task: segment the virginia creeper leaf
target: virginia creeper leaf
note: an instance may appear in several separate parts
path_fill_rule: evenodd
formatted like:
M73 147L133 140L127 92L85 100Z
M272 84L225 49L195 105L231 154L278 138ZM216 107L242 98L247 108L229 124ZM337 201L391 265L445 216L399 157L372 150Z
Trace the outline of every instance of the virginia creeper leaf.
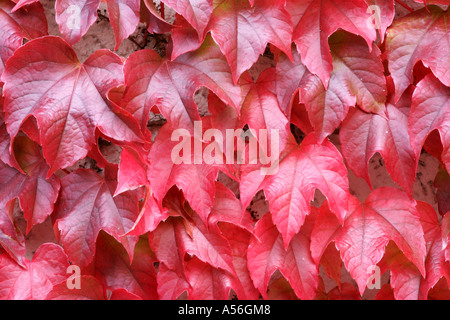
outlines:
M386 246L390 240L394 241L407 258L420 270L421 274L425 274L425 264L426 248L423 230L420 222L415 200L411 200L403 191L390 187L384 187L373 190L362 205L355 197L350 197L349 211L342 227L336 217L327 210L321 210L315 222L311 237L311 246L312 256L317 263L323 252L331 241L335 241L337 248L340 252L346 268L357 284L361 295L364 291L370 275L368 268L376 265L382 259Z
M288 0L286 6L287 10L291 13L292 19L294 25L293 40L296 43L303 62L311 72L317 75L322 82L325 88L328 88L328 83L332 69L332 59L328 43L328 38L339 28L363 37L370 49L376 37L375 29L368 23L371 19L366 2L363 0L297 0Z
M450 62L450 37L448 30L449 11L444 11L440 8L435 6L430 6L395 21L387 31L386 48L390 71L395 84L395 97L397 101L402 94L413 81L413 70L416 63L421 60L424 65L430 68L434 75L446 86L450 86L450 74L448 66Z
M146 239L140 239L136 245L132 261L123 246L111 237L101 232L96 244L97 248L94 262L95 266L95 272L106 288L113 290L124 289L133 294L145 300L151 300L158 299L158 295L156 291L156 271L153 265L155 258L153 253L150 248Z
M105 294L104 289L102 285L98 279L90 275L81 275L79 279L80 283L80 289L75 288L69 289L67 284L67 280L55 285L50 292L46 295L45 300L105 300Z
M23 39L31 40L46 35L48 32L47 21L41 4L37 3L29 5L26 10L22 9L15 11L12 10L14 6L12 2L7 0L2 0L0 3L0 76L2 75L7 61L22 44Z
M196 52L184 54L173 61L168 61L162 58L155 52L148 49L141 50L132 54L126 62L124 70L127 89L124 97L123 106L137 118L142 128L146 128L150 109L155 105L159 108L163 116L165 116L174 128L182 128L193 131L193 122L200 120L196 104L193 99L194 92L203 86L211 90L226 103L238 108L240 100L240 88L232 83L231 73L229 67L219 49L210 38L207 38L200 48Z
M92 170L84 169L79 169L61 179L61 194L55 210L56 227L61 231L60 238L66 252L72 262L82 267L90 263L96 251L95 245L99 231L104 230L120 242L126 248L131 260L137 239L129 236L122 237L132 226L138 215L138 200L136 192L130 191L113 197L116 181L106 180Z
M434 130L438 130L440 134L442 145L443 145L442 160L448 170L450 170L450 88L444 85L430 73L422 80L418 83L413 95L411 110L409 118L409 132L411 144L416 155L416 159L418 159L423 145L428 135Z
M214 4L214 9L208 29L211 30L212 36L227 59L232 71L234 83L236 83L242 73L250 68L256 61L259 55L264 53L268 42L274 45L290 56L291 54L291 46L292 26L288 12L284 9L284 1L259 0L251 7L247 0L217 0ZM256 37L252 36L255 34L259 35Z
M57 0L55 5L56 13L55 17L60 29L61 33L66 41L72 45L78 42L87 32L91 26L97 19L97 10L100 4L100 0L87 0L83 1L69 0ZM140 0L106 0L110 22L115 34L115 51L119 48L121 42L134 32L139 22L139 18Z
M261 218L256 225L255 232L256 237L251 239L247 254L249 271L255 285L266 300L267 296L267 287L272 274L278 269L290 283L296 294L301 299L313 299L315 295L318 284L318 269L311 257L309 248L310 246L309 235L301 232L295 234L286 250L283 242L283 238L272 221L271 214L268 213Z
M210 19L211 14L213 10L213 0L162 0L162 2L175 10L179 14L183 16L186 20L197 32L199 38L203 38L205 31Z
M31 261L24 259L26 268L21 267L14 261L4 254L0 256L0 299L17 300L43 300L55 285L67 279L66 271L69 265L69 263L66 255L61 247L52 243L45 243L40 246L35 253Z
M282 235L285 247L289 245L290 240L300 229L306 217L310 211L310 202L313 198L315 189L319 189L330 201L333 212L343 221L347 211L348 186L347 171L342 161L342 157L336 148L327 139L320 145L314 134L310 134L298 146L294 141L290 140L280 158L278 170L275 174L264 176L259 169L243 175L240 186L241 200L245 209L258 190L263 190L268 201L274 223Z
M71 165L85 156L93 144L95 127L99 128L102 132L118 141L141 141L140 132L127 112L121 112L111 103L106 100L106 94L109 89L122 83L122 62L119 57L107 50L100 50L91 55L83 64L79 62L73 49L59 37L48 36L31 41L17 50L9 60L2 78L5 82L4 90L5 100L5 121L12 139L16 136L22 124L31 116L35 117L40 131L40 138L45 159L50 164L49 176L58 169Z
M367 113L359 109L351 110L341 127L340 134L340 138L342 146L342 153L349 167L357 176L362 177L371 185L368 166L370 160L376 152L379 152L385 160L386 168L395 182L405 190L410 195L412 195L414 180L415 182L416 160L415 155L409 141L408 128L408 117L404 114L395 106L391 104L386 104L386 113L382 115Z
M301 102L305 104L311 122L320 141L332 133L340 124L347 114L350 107L357 105L365 111L379 113L383 111L387 93L386 82L380 57L380 50L374 44L370 53L364 40L354 35L343 33L337 33L330 38L331 53L333 58L333 70L330 77L328 88L324 87L319 78L313 76L302 90Z

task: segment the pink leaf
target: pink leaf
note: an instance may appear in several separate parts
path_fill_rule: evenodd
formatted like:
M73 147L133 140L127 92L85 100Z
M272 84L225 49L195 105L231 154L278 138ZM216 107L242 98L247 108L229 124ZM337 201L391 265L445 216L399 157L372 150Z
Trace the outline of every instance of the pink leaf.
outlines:
M242 207L247 207L258 190L264 190L274 222L281 234L286 248L292 238L300 229L306 217L310 211L310 202L313 198L315 189L319 189L327 198L331 204L333 210L342 222L347 211L348 188L347 171L342 161L342 157L336 148L327 140L320 144L312 133L306 137L299 146L291 140L280 157L278 170L275 174L264 176L259 169L244 175L240 184Z
M93 259L95 252L95 244L98 234L102 229L121 242L131 257L133 256L134 247L137 241L136 237L122 237L132 226L138 214L138 201L136 193L132 191L126 192L114 197L115 183L104 179L93 171L85 169L79 169L64 177L61 181L61 195L55 211L56 226L61 232L61 241L71 261L82 267L87 265Z
M215 6L208 29L226 57L232 71L234 83L236 83L242 73L250 68L256 61L259 55L263 54L268 43L275 45L289 56L291 55L291 44L292 26L288 13L284 7L284 1L261 0L256 2L252 8L247 0L225 0L220 2ZM259 35L257 37L251 36L255 34Z
M18 265L6 255L0 255L0 298L11 300L40 300L44 299L54 286L67 278L66 271L69 266L67 257L61 247L52 243L45 243L40 246L34 255L32 261L24 260L26 269Z
M332 58L329 51L328 38L339 28L363 37L371 49L372 43L376 38L376 34L375 30L368 22L371 18L368 12L368 6L364 0L344 0L340 1L332 0L289 0L286 5L287 9L291 14L294 26L293 40L297 45L303 61L310 71L318 76L322 82L325 88L327 88L332 68Z
M395 95L396 101L400 98L402 94L413 81L413 68L420 59L425 66L429 67L437 78L447 86L450 86L450 73L447 66L450 61L450 37L448 31L448 24L449 14L448 10L444 12L440 7L433 6L426 9L419 10L394 22L387 32L386 47L389 66L395 85Z
M13 11L13 3L10 1L2 1L0 4L0 30L2 30L2 35L0 38L0 76L2 75L7 61L22 44L23 39L31 40L46 35L48 31L47 22L42 5L39 3L35 3L28 6L26 10L16 8Z
M267 296L267 287L273 273L278 269L290 283L299 299L314 299L318 283L318 268L314 263L310 254L310 246L309 235L305 234L301 231L294 236L286 250L283 244L283 238L273 224L271 214L266 214L256 225L255 233L256 237L252 238L248 250L248 267L252 278L255 285L266 300Z
M411 110L409 118L409 132L411 144L418 160L422 147L428 135L434 130L438 130L440 134L443 147L442 160L445 164L448 171L450 168L450 111L450 88L444 85L430 73L422 80L418 83L413 95Z
M116 106L106 100L107 90L122 83L122 62L119 57L107 50L100 50L91 55L85 63L81 64L72 48L60 38L48 36L31 41L16 51L13 57L9 60L2 78L5 82L4 90L5 100L5 121L11 137L15 137L23 123L31 116L36 118L40 132L44 156L50 167L48 177L57 170L65 167L84 157L94 143L94 131L97 126L102 132L118 141L141 141L141 135L137 125L128 113L119 111Z

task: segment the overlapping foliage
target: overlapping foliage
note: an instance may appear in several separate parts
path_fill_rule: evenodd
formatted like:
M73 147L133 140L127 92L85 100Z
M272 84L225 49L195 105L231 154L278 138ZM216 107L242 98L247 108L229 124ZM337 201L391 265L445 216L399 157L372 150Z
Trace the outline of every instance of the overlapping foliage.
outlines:
M361 298L375 265L391 279L377 294L378 299L450 299L450 204L450 44L448 0L418 1L424 7L394 21L394 0L165 0L161 3L177 12L173 25L164 20L151 0L105 0L117 47L143 22L150 33L166 33L170 43L164 57L149 49L139 50L126 59L104 48L81 62L72 46L80 40L96 20L100 1L56 0L56 17L62 36L49 36L44 9L38 0L0 0L0 152L0 299L174 299L185 293L189 299L229 299L232 292L240 299L326 299ZM247 163L174 163L171 153L178 142L170 138L174 129L186 129L201 152L211 141L196 141L195 124L200 122L205 129L278 129L280 156L278 170L273 175L262 175L259 166ZM363 203L349 192L348 169L371 184L368 163L375 153L380 153L397 187L375 188ZM442 167L435 181L439 213L429 204L412 198L420 154L426 150L438 159ZM30 261L27 257L26 235L49 218L53 226L56 242L41 244ZM249 207L255 195L262 189L271 211L258 218L250 214ZM200 117L193 95L202 87L209 89L209 115ZM273 65L252 79L251 68L262 54L273 56ZM121 148L121 160L115 164L102 153L101 143L106 141ZM77 265L81 271L81 289L67 287L67 267ZM147 127L151 111L167 120L155 136ZM320 208L310 205L317 189L326 197ZM218 180L219 175L226 175L240 187L233 190ZM96 168L74 168L81 159L92 159ZM323 274L336 281L336 288L325 292ZM341 267L347 269L355 284L341 282ZM27 229L18 228L17 221L23 213ZM335 146L328 137L333 134L340 138ZM303 135L293 134L299 127Z

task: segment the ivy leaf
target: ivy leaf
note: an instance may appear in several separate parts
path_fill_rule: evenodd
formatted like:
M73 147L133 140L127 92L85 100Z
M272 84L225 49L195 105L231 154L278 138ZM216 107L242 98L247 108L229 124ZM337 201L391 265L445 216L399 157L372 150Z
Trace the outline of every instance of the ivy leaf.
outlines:
M202 156L204 147L198 136L191 137L190 135L180 137L183 139L181 142L173 141L172 137L173 129L167 124L161 128L148 156L148 160L150 164L148 168L148 176L155 197L159 205L161 205L165 195L175 185L183 191L184 195L192 208L197 212L205 223L214 203L215 187L215 181L218 174L218 170L215 166L203 163L196 163L198 155ZM197 152L194 148L192 157L189 153L187 161L177 164L179 154L174 154L181 143L185 148L182 152L191 153L191 146L196 149L196 145L200 145L201 149Z
M18 265L6 255L0 255L0 298L3 300L43 300L53 288L53 286L67 279L66 271L69 266L69 262L66 255L61 247L52 243L46 243L39 246L31 261L24 259L26 269Z
M206 28L209 22L213 9L213 0L163 0L162 2L167 5L173 9L179 14L183 16L186 20L196 31L200 40L204 36Z
M255 236L251 239L247 254L249 271L255 285L260 292L264 299L267 299L267 287L273 273L278 269L290 283L296 294L301 299L314 299L318 283L318 268L315 264L310 254L310 244L309 235L301 231L294 236L286 249L283 243L283 238L272 221L271 213L267 213L257 223L255 229Z
M202 261L195 257L194 257L186 263L186 273L190 286L188 293L190 300L225 300L229 299L230 291L234 286L232 277L223 270L214 268L210 265Z
M378 31L380 36L381 43L384 42L386 32L387 28L391 25L394 19L395 15L395 8L393 0L366 0L367 3L372 14L372 18L371 22Z
M423 229L420 222L415 200L411 200L403 191L390 187L384 187L373 190L362 205L355 197L350 197L349 210L343 226L329 210L321 210L315 222L311 237L311 250L314 260L318 261L329 243L334 241L347 270L357 283L361 296L364 291L370 275L368 268L376 265L382 259L386 246L390 240L394 241L407 258L419 269L421 274L426 274L425 267L426 246Z
M2 75L7 61L20 46L22 45L23 39L31 40L48 34L47 22L42 5L38 3L30 4L25 11L25 9L16 9L11 1L0 1L0 30L2 30L0 40L0 76Z
M240 99L240 88L232 83L231 73L229 67L219 49L209 37L197 51L184 54L173 61L168 61L162 58L154 51L146 49L133 53L125 63L125 83L127 87L124 97L122 106L132 114L140 123L142 128L146 128L150 110L156 105L174 128L183 128L193 132L193 121L201 121L193 98L195 91L203 86L213 91L218 97L238 110Z
M236 272L236 284L233 288L235 289L237 295L240 300L253 299L258 299L260 295L258 290L255 287L250 275L248 267L247 251L252 237L252 234L239 227L234 224L226 223L221 223L219 226L223 236L228 240L232 251L233 265Z
M112 291L122 289L144 300L151 300L158 299L158 295L156 289L156 271L153 264L156 261L154 255L150 248L146 239L140 239L137 243L134 250L133 258L131 261L127 252L123 246L113 238L101 232L96 243L96 253L94 261L92 263L95 269L95 273L107 289Z
M362 177L371 185L368 166L370 160L375 153L379 152L385 160L386 168L395 182L405 190L410 195L412 195L414 182L416 177L416 156L409 142L408 127L408 116L404 114L395 106L391 104L386 104L386 113L383 115L368 113L358 109L351 110L341 127L340 134L340 138L342 146L342 153L349 167L357 176Z
M424 234L427 245L427 255L425 260L426 274L423 278L417 267L406 258L396 246L392 245L388 245L385 256L381 265L381 273L383 273L385 268L391 269L391 284L395 298L398 300L426 300L430 289L433 288L442 277L450 278L450 264L445 262L444 250L442 250L443 244L441 234L441 226L436 212L430 204L418 201L417 208L420 215L420 220L424 230Z
M434 75L446 86L450 86L450 74L447 66L450 62L450 36L448 32L448 23L450 12L435 6L430 6L395 21L387 32L386 47L389 69L395 84L395 97L396 101L400 98L403 93L413 81L413 68L420 59L425 66L430 68Z
M236 83L242 73L250 68L256 61L259 55L264 53L268 42L274 45L290 56L291 54L291 44L292 28L289 15L284 6L284 1L260 0L256 1L254 5L250 6L248 0L217 0L214 4L214 9L208 29L211 30L211 34L225 56L231 68L234 83ZM259 35L256 37L252 36L255 34Z
M320 145L314 134L310 134L298 145L290 139L286 148L280 156L278 171L270 175L263 175L259 169L243 174L240 186L241 200L245 209L257 191L263 190L268 201L274 224L282 235L285 247L287 248L291 239L297 234L304 222L305 218L310 212L310 202L313 198L315 189L319 189L330 201L333 212L343 221L347 211L348 188L347 171L342 161L342 157L336 148L327 139Z
M26 232L28 233L34 225L42 223L53 212L54 206L59 196L60 184L59 179L54 175L47 179L46 176L49 168L42 156L39 145L25 136L18 136L14 142L14 153L18 163L27 176L19 195L19 200L20 206L24 213L24 217L27 222L27 228Z
M23 258L26 252L25 243L25 239L21 232L18 232L15 224L14 217L14 207L15 201L13 200L5 204L0 204L0 245L18 265L24 267L25 265Z
M103 230L111 235L123 245L132 260L135 245L137 241L136 237L122 237L133 225L138 215L138 198L135 192L131 191L112 197L117 183L109 177L103 178L93 171L86 169L79 169L61 179L61 194L55 210L55 220L56 226L60 231L60 240L71 261L81 267L88 265L92 260L96 251L95 246L99 232Z
M31 117L36 118L40 133L40 141L46 161L50 165L49 176L60 168L64 168L85 157L95 142L94 131L96 127L106 135L118 141L142 141L142 136L136 123L127 112L119 110L105 98L108 90L122 83L122 60L116 55L107 50L100 50L94 53L82 64L78 60L73 49L59 37L47 36L29 42L17 50L9 60L2 78L5 84L3 93L5 97L5 120L9 134L14 138L27 119Z
M89 275L81 275L79 279L80 283L80 289L69 289L67 285L67 280L55 285L50 292L46 295L45 300L105 300L105 294L104 289L102 285L98 279L93 276Z
M337 33L329 39L333 60L333 70L330 77L328 88L323 86L322 82L317 77L313 77L302 90L301 101L305 106L311 122L320 141L332 133L341 123L347 114L350 107L358 105L363 110L367 112L380 113L385 109L387 91L386 82L380 57L381 51L374 44L370 52L362 38L346 33Z
M61 33L66 41L72 45L78 42L87 32L92 25L98 18L97 10L100 4L101 0L89 0L81 2L74 0L57 0L55 4L56 15L55 17L60 29ZM140 17L139 13L140 7L140 0L106 0L110 22L114 31L115 39L115 51L119 48L121 42L134 32L139 22Z
M371 19L366 2L363 0L343 0L339 1L333 0L288 0L286 6L287 9L291 14L294 27L293 40L296 43L303 62L311 72L317 75L322 82L325 88L328 88L328 84L331 72L333 69L328 39L337 29L342 29L364 38L370 48L372 48L372 43L376 38L376 33L374 28L368 23Z
M418 159L423 145L428 135L434 130L439 130L441 140L443 147L442 160L448 171L450 168L450 129L449 125L450 117L450 88L444 85L430 73L418 83L413 95L411 110L409 118L409 132L411 144L416 155L416 159Z
M174 216L159 224L149 239L151 247L155 253L158 260L166 265L167 268L175 272L181 277L187 280L185 272L185 262L184 258L186 254L196 257L215 268L219 268L233 275L234 271L232 261L231 250L227 240L223 237L218 229L205 224L195 212L186 213L186 204L182 197L171 191L165 203L169 206L169 212ZM170 247L170 252L166 250Z

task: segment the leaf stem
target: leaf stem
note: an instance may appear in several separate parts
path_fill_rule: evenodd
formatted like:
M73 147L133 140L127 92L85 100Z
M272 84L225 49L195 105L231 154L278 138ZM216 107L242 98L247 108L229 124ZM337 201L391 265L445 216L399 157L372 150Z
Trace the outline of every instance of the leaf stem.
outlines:
M165 7L164 3L161 2L160 5L160 10L161 16L165 21Z
M407 9L408 11L413 12L414 12L414 10L403 2L404 1L399 0L395 0L397 3Z

